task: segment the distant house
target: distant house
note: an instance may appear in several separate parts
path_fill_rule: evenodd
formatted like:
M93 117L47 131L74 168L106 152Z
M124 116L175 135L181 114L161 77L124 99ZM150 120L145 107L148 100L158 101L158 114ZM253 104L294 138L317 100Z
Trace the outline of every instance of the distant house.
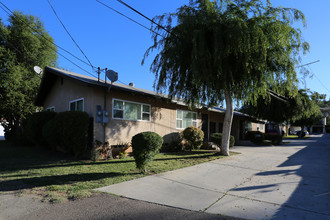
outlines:
M46 110L59 112L68 111L86 111L93 120L93 134L94 140L107 141L112 145L117 145L130 142L132 137L136 134L145 131L153 131L164 137L164 142L171 142L171 134L179 132L189 126L195 126L201 128L204 132L206 141L208 141L210 133L222 132L223 121L225 110L220 108L208 108L202 107L191 110L181 101L172 99L166 95L134 87L116 83L111 84L102 80L71 72L54 68L46 67L44 73L36 101L36 106L41 106ZM255 123L253 118L235 111L231 133L235 138L236 145L239 141L244 139L244 133L248 130L257 130L264 131L265 127L262 123Z

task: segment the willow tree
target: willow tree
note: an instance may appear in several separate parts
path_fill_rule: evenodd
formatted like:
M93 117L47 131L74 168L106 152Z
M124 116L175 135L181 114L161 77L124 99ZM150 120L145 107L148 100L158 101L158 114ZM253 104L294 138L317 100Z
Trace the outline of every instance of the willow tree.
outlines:
M193 106L200 102L209 105L215 105L225 101L226 105L226 111L223 126L223 134L221 150L223 155L229 155L229 139L233 116L233 100L255 99L259 94L267 95L267 89L272 85L276 93L276 86L284 81L287 88L296 88L297 79L294 66L299 62L298 56L301 50L305 52L310 47L303 40L299 28L294 28L293 23L297 21L305 25L305 17L301 12L295 9L277 7L273 7L269 1L257 0L191 0L188 5L181 6L175 14L165 14L154 19L157 24L152 27L155 32L152 36L154 43L146 52L142 64L153 50L158 51L149 69L155 74L155 89L160 92L168 91L170 96L176 96L185 100L187 104Z

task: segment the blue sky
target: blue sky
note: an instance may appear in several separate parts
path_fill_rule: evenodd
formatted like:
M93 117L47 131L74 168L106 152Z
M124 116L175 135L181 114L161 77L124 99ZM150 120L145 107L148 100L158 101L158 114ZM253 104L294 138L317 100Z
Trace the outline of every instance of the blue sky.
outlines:
M150 32L140 26L110 10L94 0L79 1L75 0L50 0L53 6L64 24L79 45L83 50L94 66L112 69L119 73L120 83L134 82L136 87L146 89L153 90L154 76L148 69L153 58L147 59L146 65L140 66L145 51L152 44ZM318 60L321 61L307 67L315 76L306 78L307 89L328 95L326 99L330 99L330 55L330 15L329 11L330 5L330 0L270 0L274 6L292 7L300 10L305 14L308 27L302 30L304 39L311 45L310 53L302 57L301 65ZM84 58L60 24L46 0L1 0L4 4L12 10L18 10L39 17L43 22L46 29L55 40L55 43L84 60ZM149 0L124 0L125 2L151 18L166 12L174 12L180 6L189 2L188 0L159 0L155 1ZM136 14L114 0L102 0L104 3L150 28L150 22ZM58 63L60 67L78 73L87 74L80 69L59 56ZM59 51L77 64L92 73L92 69L64 52ZM6 21L8 16L4 11L0 10L0 17ZM304 88L304 84L300 83L300 88ZM303 77L298 75L301 80Z

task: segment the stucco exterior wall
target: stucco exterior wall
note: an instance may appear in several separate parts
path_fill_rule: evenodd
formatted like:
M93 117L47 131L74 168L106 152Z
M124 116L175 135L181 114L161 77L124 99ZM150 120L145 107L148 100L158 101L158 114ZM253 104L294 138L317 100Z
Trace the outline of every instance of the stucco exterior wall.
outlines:
M92 108L95 104L95 96L94 87L84 86L75 82L71 80L58 78L54 84L44 103L44 109L51 107L55 107L55 111L58 112L69 111L70 101L71 101L83 98L84 100L84 111L88 113L90 117L93 117L93 112Z
M106 127L106 141L109 141L110 144L121 144L132 141L130 140L135 134L146 131L151 131L155 132L164 137L164 141L168 142L172 140L171 134L179 132L184 129L176 129L176 109L188 110L188 108L184 106L177 105L173 103L167 103L159 99L152 98L148 98L131 93L127 93L115 91L110 91L107 96L107 110L109 110L109 122ZM148 104L151 106L151 110L150 121L140 121L117 119L113 119L112 112L112 104L113 98L122 100L126 101L137 102L143 104ZM103 128L102 124L98 123L94 126L96 131L95 138L98 140L103 140ZM197 113L197 127L201 128L201 121L200 114ZM95 95L98 97L105 95Z
M176 110L179 109L189 111L188 107L168 102L164 100L153 97L141 95L133 92L127 92L111 89L106 92L106 109L109 113L109 123L105 124L95 122L96 112L96 106L99 105L104 109L104 103L105 91L99 88L91 87L86 84L78 83L75 81L59 77L54 84L44 103L44 108L55 107L55 112L61 112L69 110L70 101L80 99L84 99L84 111L88 113L90 117L94 117L94 140L107 141L112 145L120 145L131 141L131 138L136 134L145 131L153 131L164 137L164 142L171 142L174 133L180 132L184 129L176 129ZM112 114L112 104L114 98L122 100L151 105L151 114L150 121L138 121L117 119L113 119ZM208 114L208 130L210 135L210 122L216 123L216 133L220 130L219 126L223 123L224 113L209 111L205 109L200 110L194 110L197 114L197 127L202 128L202 114ZM234 116L233 121L231 134L235 136L235 143L239 144L240 130L240 117Z

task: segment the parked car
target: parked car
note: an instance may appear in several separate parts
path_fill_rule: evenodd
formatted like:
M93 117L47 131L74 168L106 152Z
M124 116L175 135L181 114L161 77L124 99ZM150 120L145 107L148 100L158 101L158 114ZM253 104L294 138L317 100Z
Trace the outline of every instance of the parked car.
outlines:
M309 132L307 130L303 130L303 132L301 136L302 137L307 136L305 135L309 135ZM301 131L299 131L295 134L298 136L300 136Z

